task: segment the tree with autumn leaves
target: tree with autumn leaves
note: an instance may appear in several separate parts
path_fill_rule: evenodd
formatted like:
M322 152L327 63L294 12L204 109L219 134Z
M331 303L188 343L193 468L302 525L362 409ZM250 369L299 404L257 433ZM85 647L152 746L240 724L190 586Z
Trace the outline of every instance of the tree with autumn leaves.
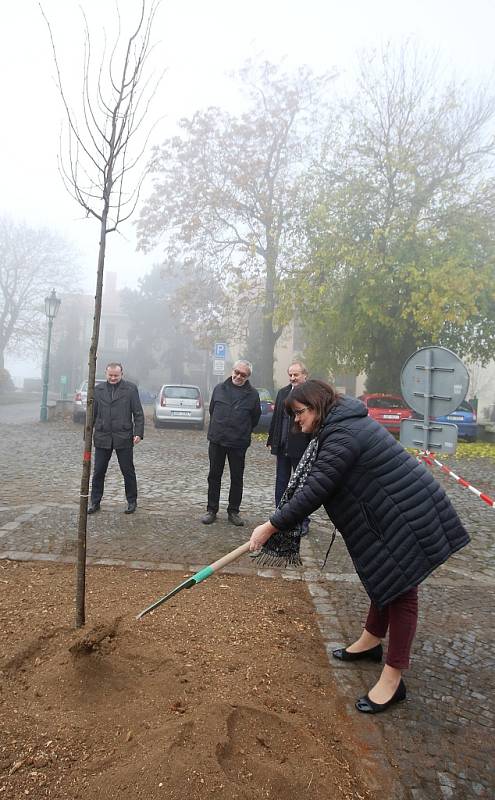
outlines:
M482 90L470 93L453 84L439 88L436 72L409 47L397 54L389 50L370 59L362 59L358 92L343 105L338 125L329 126L321 157L311 174L307 189L306 240L308 249L304 268L294 278L294 288L304 299L301 311L307 335L309 363L336 371L342 364L367 373L369 391L399 390L400 369L407 357L420 346L439 344L450 348L469 360L488 361L495 353L495 186L493 175L495 101Z
M260 385L272 387L274 347L288 320L277 317L286 277L292 272L292 233L298 208L297 200L299 181L310 163L315 118L322 103L322 92L329 79L316 77L306 68L289 75L278 67L265 63L260 65L250 64L240 74L247 99L246 109L238 117L218 108L208 108L180 122L180 133L155 149L151 170L154 186L152 194L143 208L139 225L140 247L148 250L162 243L168 259L195 264L189 283L189 301L207 328L212 312L211 304L201 305L197 293L206 282L214 280L222 289L223 315L235 321L229 323L229 335L244 331L253 306L261 310L261 364L256 364L256 377Z
M213 107L181 122L180 133L155 150L152 166L154 189L142 211L139 228L141 246L148 249L162 242L168 256L192 265L189 294L182 297L206 327L212 304L204 312L197 294L206 274L222 289L222 314L236 323L240 337L245 333L244 317L258 311L261 364L255 366L260 385L273 386L274 347L284 327L296 317L303 323L306 341L305 356L318 375L351 369L368 373L368 389L397 390L402 363L418 346L437 344L448 346L465 358L487 362L495 353L494 239L495 231L493 168L495 103L489 93L443 82L430 59L423 59L413 46L362 57L357 85L340 98L337 82L301 70L291 75L272 65L251 65L241 75L248 99L247 108L237 116Z

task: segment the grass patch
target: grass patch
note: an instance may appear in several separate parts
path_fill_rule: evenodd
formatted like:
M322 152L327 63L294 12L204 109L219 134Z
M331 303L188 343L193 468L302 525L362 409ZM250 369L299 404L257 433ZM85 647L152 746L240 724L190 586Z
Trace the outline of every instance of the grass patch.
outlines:
M441 453L438 454L438 460L442 461L450 459L476 459L483 458L495 460L495 443L481 442L475 442L471 443L465 442L458 442L455 454ZM420 451L407 448L411 454L416 455Z
M472 459L477 458L484 458L495 459L495 443L487 442L474 442L470 443L464 442L458 442L456 453L452 456L441 453L442 458L448 458L448 457Z
M455 454L439 453L439 461L446 460L450 458L459 459L476 459L483 458L495 460L495 443L487 442L469 442L459 441L456 450ZM266 442L268 436L267 432L253 433L253 439L262 442ZM417 455L418 450L407 448L412 455Z

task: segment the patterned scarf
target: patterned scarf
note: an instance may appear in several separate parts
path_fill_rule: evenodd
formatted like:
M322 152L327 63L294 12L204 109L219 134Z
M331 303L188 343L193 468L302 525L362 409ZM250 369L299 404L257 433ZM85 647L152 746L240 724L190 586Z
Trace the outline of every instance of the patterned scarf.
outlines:
M301 566L302 562L300 556L300 543L302 532L302 522L297 524L293 530L285 530L274 533L263 546L261 551L253 557L262 566L274 566L278 567ZM277 508L282 508L305 484L317 456L318 448L318 434L309 443L300 460L293 474Z

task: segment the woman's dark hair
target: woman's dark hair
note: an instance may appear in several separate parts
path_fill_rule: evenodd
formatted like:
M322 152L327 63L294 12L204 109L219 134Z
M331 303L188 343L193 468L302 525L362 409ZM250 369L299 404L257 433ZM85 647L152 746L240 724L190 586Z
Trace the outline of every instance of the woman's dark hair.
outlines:
M293 410L293 404L296 402L308 407L316 412L315 425L314 431L319 430L330 410L337 402L339 395L331 385L321 380L313 379L297 385L293 388L285 401L285 407L289 416L294 417Z

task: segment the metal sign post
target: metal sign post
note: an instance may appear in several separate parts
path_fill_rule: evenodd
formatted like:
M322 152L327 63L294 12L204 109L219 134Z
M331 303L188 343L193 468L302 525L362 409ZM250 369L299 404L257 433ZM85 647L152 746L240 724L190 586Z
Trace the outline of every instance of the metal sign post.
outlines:
M228 348L226 343L222 342L216 342L214 345L213 354L213 358L212 371L214 376L217 376L217 378L223 378L225 373L225 364L227 353Z
M226 356L227 348L227 344L225 343L215 343L214 348L214 355L215 359L221 359L225 360Z
M469 385L469 374L463 363L456 354L446 348L435 346L418 350L406 361L401 373L401 387L404 399L412 409L421 415L422 419L407 419L401 421L400 440L404 446L429 451L454 453L457 443L458 430L456 425L448 423L440 423L430 418L446 415L455 410L465 398Z
M410 418L401 420L400 427L400 441L403 446L427 452L446 453L454 454L456 449L458 434L458 430L456 425L452 423L440 423L430 420L428 425L424 419L418 419Z

